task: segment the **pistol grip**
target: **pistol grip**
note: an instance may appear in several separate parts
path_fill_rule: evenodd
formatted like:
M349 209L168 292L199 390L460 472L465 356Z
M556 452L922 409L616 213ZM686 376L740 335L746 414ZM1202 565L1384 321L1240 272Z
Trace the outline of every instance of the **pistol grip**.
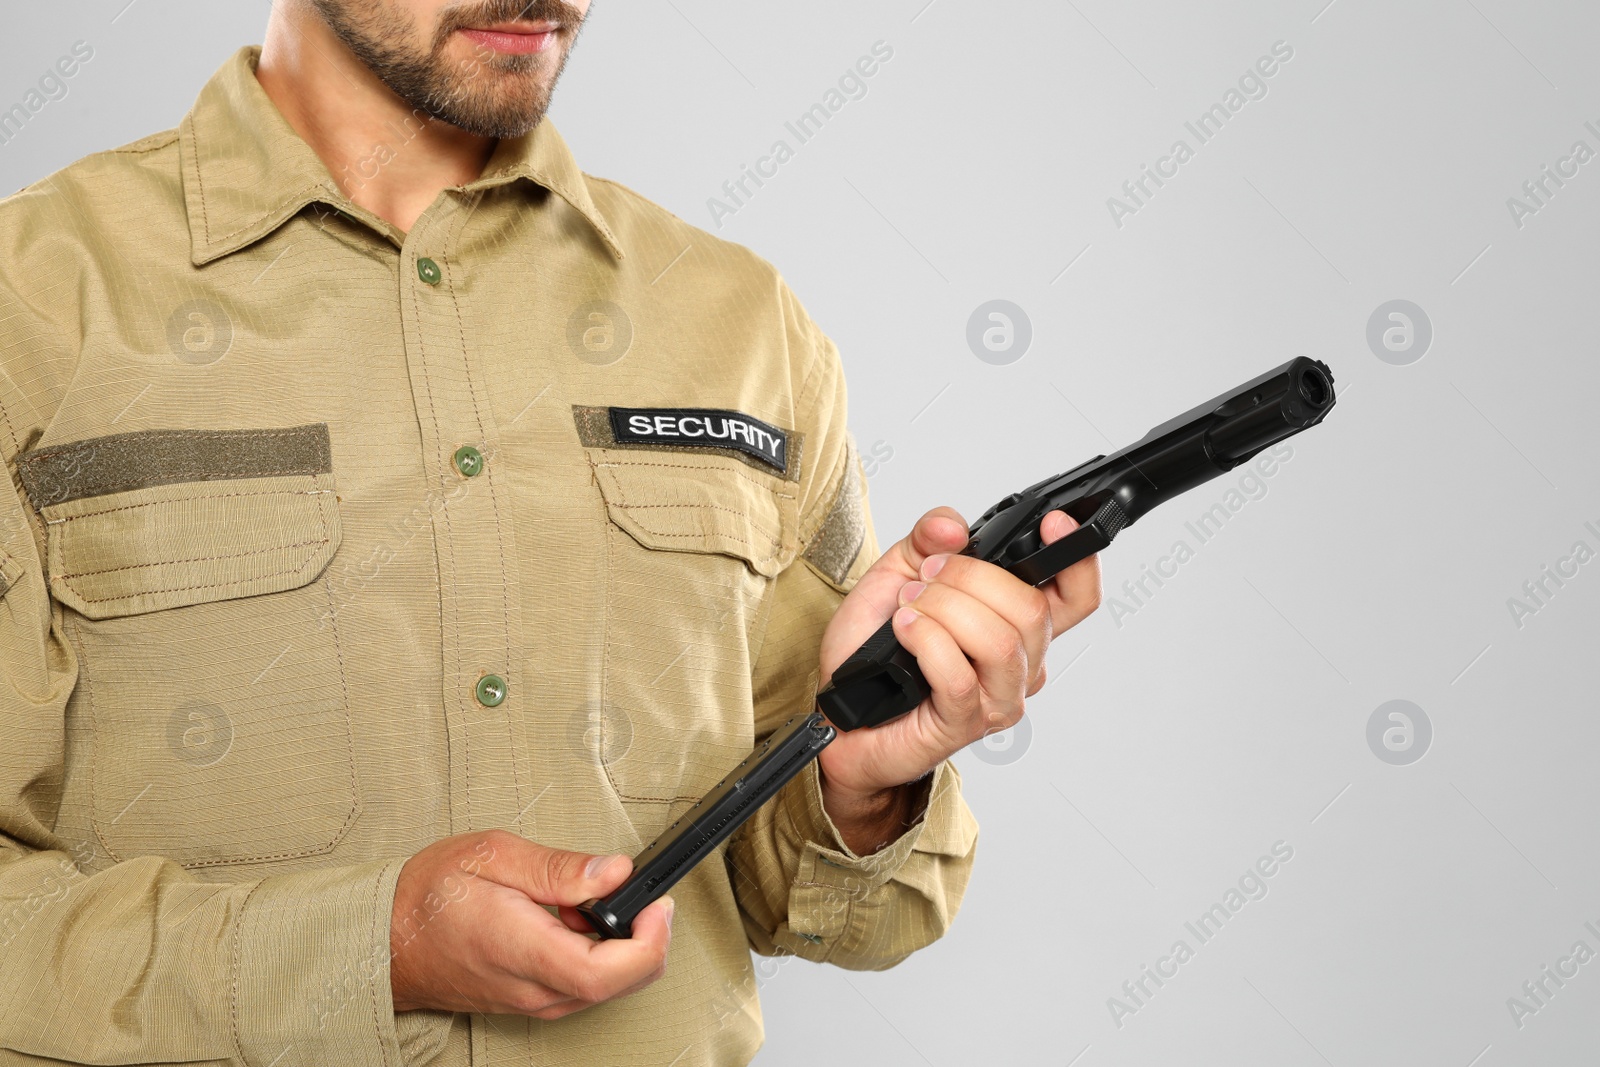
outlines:
M931 691L913 655L902 646L894 635L891 617L835 671L830 684L818 694L818 706L839 730L849 731L865 726L876 726L913 709L925 699Z
M818 706L839 730L848 731L865 726L878 726L914 708L932 692L914 657L902 647L892 631L892 619L885 623L834 672L830 685L818 694ZM1069 566L1105 548L1128 523L1126 514L1116 498L1107 499L1087 523L1055 542L1036 551L1007 568L1012 574L1036 586ZM1002 554L1004 546L997 546L996 554Z

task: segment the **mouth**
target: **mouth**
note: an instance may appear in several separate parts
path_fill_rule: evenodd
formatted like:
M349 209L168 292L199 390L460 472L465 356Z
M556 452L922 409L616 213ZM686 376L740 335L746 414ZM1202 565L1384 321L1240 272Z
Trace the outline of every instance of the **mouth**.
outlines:
M560 35L562 28L560 24L547 21L530 22L514 21L478 28L465 28L457 31L481 47L500 54L523 55L546 51Z

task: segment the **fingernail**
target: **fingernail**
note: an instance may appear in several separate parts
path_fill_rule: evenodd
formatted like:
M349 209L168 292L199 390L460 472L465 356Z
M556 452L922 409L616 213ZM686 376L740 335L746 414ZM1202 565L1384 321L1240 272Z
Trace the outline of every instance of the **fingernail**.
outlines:
M902 587L900 598L902 604L915 600L926 588L925 583L919 582L911 582Z
M622 857L616 855L594 856L585 867L585 876L591 879L599 877Z
M947 553L927 557L921 568L921 577L925 580L931 580L942 570L949 557Z
M668 896L662 898L664 905L665 914L667 926L670 934L675 914L675 902L672 897Z
M914 610L908 607L903 607L898 609L895 615L895 621L902 626L910 626L918 617L918 613Z

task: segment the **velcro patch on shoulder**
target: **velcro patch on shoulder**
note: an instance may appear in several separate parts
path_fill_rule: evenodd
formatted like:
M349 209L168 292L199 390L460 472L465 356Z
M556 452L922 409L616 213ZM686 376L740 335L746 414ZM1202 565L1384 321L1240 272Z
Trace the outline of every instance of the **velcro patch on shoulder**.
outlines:
M653 449L686 452L709 452L732 456L751 466L795 482L799 476L801 434L774 425L741 412L721 409L600 407L574 406L574 414L581 442L588 447Z
M825 518L803 553L803 557L837 586L844 583L862 548L865 537L865 510L856 455L852 444L849 449L841 483Z

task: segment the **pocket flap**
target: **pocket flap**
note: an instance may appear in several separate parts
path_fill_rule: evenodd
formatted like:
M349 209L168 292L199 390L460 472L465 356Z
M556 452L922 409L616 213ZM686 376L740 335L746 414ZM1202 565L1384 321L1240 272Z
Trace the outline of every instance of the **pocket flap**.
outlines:
M742 559L756 573L769 578L780 572L796 555L793 493L773 488L763 474L749 472L742 464L717 456L675 456L658 460L618 459L615 451L591 449L591 462L611 520L646 548L676 551L718 553Z
M22 481L46 522L48 579L55 599L94 620L284 590L307 584L323 571L339 545L340 529L326 425L263 431L147 431L88 440L27 453L18 461Z

